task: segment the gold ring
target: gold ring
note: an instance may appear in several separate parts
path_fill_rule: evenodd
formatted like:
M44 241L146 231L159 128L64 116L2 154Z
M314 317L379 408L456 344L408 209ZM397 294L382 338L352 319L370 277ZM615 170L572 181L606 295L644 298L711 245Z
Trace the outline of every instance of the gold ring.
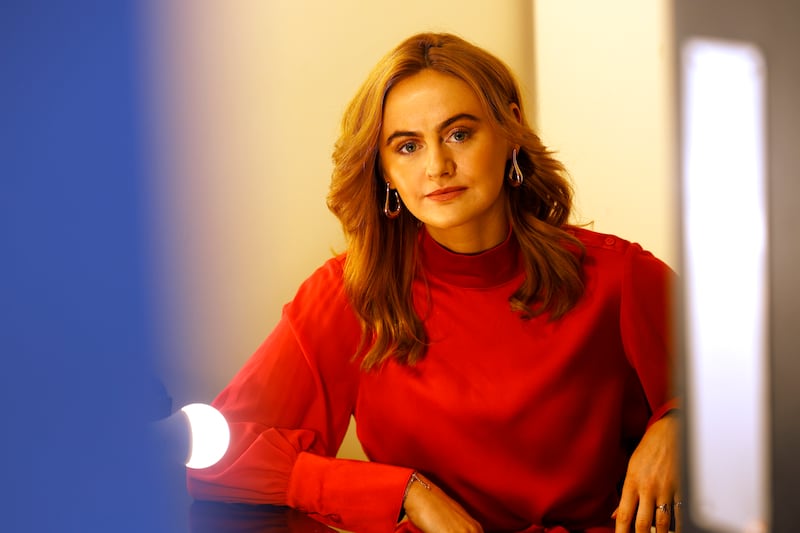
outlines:
M669 514L670 512L670 505L665 503L665 504L658 505L657 504L656 509L664 512Z

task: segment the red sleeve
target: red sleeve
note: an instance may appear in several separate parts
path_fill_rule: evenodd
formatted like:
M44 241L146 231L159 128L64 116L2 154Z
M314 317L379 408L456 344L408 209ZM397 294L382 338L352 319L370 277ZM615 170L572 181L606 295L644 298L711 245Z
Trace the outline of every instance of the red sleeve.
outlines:
M358 389L359 367L352 359L361 331L341 289L341 263L332 259L305 282L292 302L286 306L279 324L212 404L225 416L231 431L231 442L226 455L214 466L200 470L187 469L188 490L195 499L262 504L289 505L333 526L367 532L393 531L400 511L402 496L411 473L410 469L369 462L335 459L336 454L347 429Z
M652 412L648 427L671 410L679 407L679 402L675 394L671 377L673 373L672 316L672 292L676 276L669 267L636 244L631 244L626 252L621 298L620 321L623 342L626 354L638 375Z

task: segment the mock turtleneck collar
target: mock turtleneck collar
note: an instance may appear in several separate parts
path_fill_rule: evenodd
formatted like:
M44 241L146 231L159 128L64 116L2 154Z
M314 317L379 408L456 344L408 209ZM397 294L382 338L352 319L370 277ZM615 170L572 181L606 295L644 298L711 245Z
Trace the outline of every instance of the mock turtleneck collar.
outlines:
M461 254L450 251L435 241L423 227L420 238L420 250L421 262L424 270L427 274L439 278L448 283L467 288L488 288L500 285L511 280L521 272L519 257L519 243L510 228L506 238L502 243L488 250L475 254Z

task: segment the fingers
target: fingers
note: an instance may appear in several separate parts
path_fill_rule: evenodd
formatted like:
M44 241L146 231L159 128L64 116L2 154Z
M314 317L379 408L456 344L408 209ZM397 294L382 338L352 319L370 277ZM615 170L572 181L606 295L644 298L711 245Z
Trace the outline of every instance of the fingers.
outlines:
M638 508L643 510L647 507L642 507L634 508L629 514L627 507L620 512L620 506L612 513L611 518L617 520L616 533L622 532L627 533L631 531L631 524L635 524L635 531L639 532L640 522L642 528L647 524L645 531L651 531L650 525L654 526L656 533L661 533L673 531L675 533L682 533L684 510L684 503L681 495L677 492L674 497L674 503L670 505L657 505L654 507L655 511L651 513L654 517L652 522L648 521L645 511L641 513L641 521ZM662 501L667 501L666 496ZM674 529L670 530L671 525ZM671 521L674 517L674 523Z
M628 533L632 530L638 533L649 533L654 530L657 533L669 533L672 520L673 504L655 504L653 500L642 499L637 507L632 510L622 507L618 508L612 515L612 518L616 519L616 524L615 533ZM676 533L680 533L680 520L676 518Z
M639 487L632 483L626 482L623 486L622 495L619 506L612 514L611 518L616 520L615 533L629 533L633 530L637 533L669 533L672 520L674 506L673 502L681 501L677 494L667 490L660 491L660 495L656 497L651 496L650 492ZM682 512L682 504L677 506L677 513Z
M648 498L641 499L637 510L634 523L634 531L637 533L650 533L654 518L655 510L655 501ZM663 533L665 532L659 531L656 533ZM663 514L659 512L658 514Z
M663 500L652 500L644 497L635 508L631 509L622 505L610 516L616 520L616 526L615 533L628 533L632 531L639 533L671 533L681 533L682 521L683 503L676 499L676 504L669 503L659 504L654 502Z
M612 516L616 520L615 533L629 533L637 515L637 507L639 503L637 493L629 488L628 483L623 486L622 495L619 506Z
M663 503L656 505L653 519L656 533L668 533L671 522L672 512L672 503ZM671 502L673 500L669 499L670 500L662 500Z

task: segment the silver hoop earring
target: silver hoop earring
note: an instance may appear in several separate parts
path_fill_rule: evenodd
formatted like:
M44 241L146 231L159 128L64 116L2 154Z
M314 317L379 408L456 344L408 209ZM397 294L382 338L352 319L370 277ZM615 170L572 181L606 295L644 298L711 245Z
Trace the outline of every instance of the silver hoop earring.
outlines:
M519 166L517 159L517 155L518 151L516 147L512 151L511 163L508 174L508 179L512 187L519 187L523 183L524 179L523 175Z
M386 190L385 201L383 210L384 214L387 218L392 219L396 218L400 213L402 209L402 204L397 189L391 190L389 182L386 182ZM394 192L394 199L395 207L393 210L390 205L391 203L390 199L392 195Z

